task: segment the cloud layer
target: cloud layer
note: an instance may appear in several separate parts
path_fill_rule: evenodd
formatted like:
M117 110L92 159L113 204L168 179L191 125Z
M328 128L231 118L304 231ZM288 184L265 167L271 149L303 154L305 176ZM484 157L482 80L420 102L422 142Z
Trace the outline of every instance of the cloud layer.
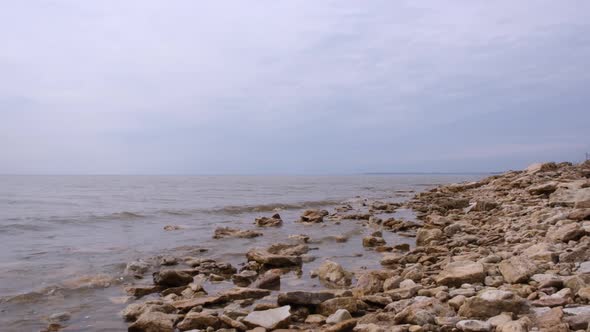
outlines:
M485 171L518 168L537 160L580 160L590 147L590 70L590 2L573 0L566 5L555 1L459 1L454 3L398 1L214 1L59 1L21 1L5 4L0 16L0 173L112 173L189 174L344 173L386 171Z

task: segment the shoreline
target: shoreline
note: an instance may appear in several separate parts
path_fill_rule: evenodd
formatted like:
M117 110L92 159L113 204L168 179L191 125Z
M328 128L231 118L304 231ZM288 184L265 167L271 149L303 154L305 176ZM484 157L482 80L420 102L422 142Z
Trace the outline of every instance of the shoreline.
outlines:
M331 331L553 331L590 331L590 208L590 162L577 165L548 163L534 165L523 171L512 171L469 183L444 185L420 193L405 203L366 202L366 210L359 211L350 206L338 206L333 211L311 210L303 212L300 221L320 228L328 224L358 223L374 232L362 239L364 248L381 254L382 269L355 271L327 259L312 274L327 290L281 291L281 280L285 273L295 273L314 258L313 235L292 234L284 243L249 249L244 255L244 266L235 266L207 258L207 253L191 259L162 258L151 278L147 275L152 263L139 261L128 264L127 269L130 278L125 281L127 294L143 298L132 301L122 314L129 323L129 331L221 330L256 331L281 329ZM224 229L217 234L222 239L258 237L258 229L280 226L284 222L280 216L266 216L258 219L252 229ZM395 218L380 218L380 214L408 208L417 212L417 221ZM382 236L389 232L416 237L416 247L403 243L387 243ZM234 287L219 291L210 288L211 281L233 281ZM335 236L333 240L345 246L348 239ZM63 323L55 322L47 330L59 330ZM134 274L143 284L132 282Z

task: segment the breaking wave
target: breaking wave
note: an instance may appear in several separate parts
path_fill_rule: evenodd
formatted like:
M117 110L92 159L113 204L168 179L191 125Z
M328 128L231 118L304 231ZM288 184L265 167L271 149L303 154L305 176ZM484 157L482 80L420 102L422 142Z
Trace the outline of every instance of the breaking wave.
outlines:
M289 210L309 208L316 208L333 205L340 204L342 200L320 200L318 201L306 201L295 203L274 203L270 204L248 205L232 205L208 210L205 212L211 213L232 214L236 214L260 212L270 212L284 210Z

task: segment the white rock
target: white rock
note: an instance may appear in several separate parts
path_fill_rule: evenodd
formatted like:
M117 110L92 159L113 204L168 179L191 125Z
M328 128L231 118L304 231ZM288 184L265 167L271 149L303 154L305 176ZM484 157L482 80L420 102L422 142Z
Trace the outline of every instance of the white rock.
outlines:
M259 326L271 330L281 326L287 322L291 316L290 309L291 307L289 305L281 307L262 311L254 311L247 315L243 320L244 323L250 326Z
M335 313L331 315L326 319L326 323L331 324L336 324L341 322L352 318L351 314L345 309L338 309Z

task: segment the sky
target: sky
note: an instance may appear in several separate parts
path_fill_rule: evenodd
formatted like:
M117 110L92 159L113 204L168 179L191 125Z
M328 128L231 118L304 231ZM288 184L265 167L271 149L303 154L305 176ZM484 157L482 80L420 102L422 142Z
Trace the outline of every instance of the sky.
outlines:
M44 0L0 1L0 174L351 174L367 172L481 172L520 169L539 161L581 161L590 149L590 1L493 1L475 0L441 1L366 1L268 0L262 1Z

